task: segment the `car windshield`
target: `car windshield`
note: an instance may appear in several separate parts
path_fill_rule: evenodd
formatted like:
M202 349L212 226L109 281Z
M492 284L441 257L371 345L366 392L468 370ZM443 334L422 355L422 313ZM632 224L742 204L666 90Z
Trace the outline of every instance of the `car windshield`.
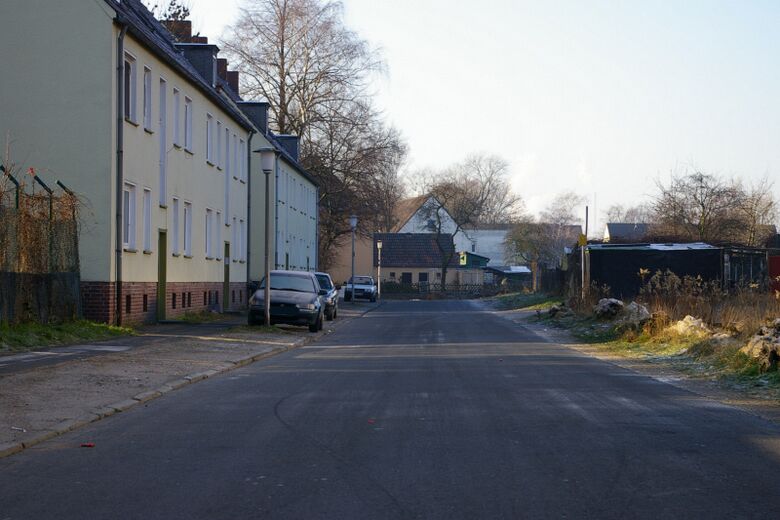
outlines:
M309 276L305 276L290 274L278 273L272 273L270 289L275 290L285 290L301 292L318 292L312 280ZM260 284L261 289L265 289L265 279L263 279Z
M359 285L373 285L373 280L371 277L365 276L356 276L354 279L354 284ZM353 283L351 278L349 283Z
M320 285L322 289L329 290L333 288L333 286L329 277L325 275L316 275L317 278Z

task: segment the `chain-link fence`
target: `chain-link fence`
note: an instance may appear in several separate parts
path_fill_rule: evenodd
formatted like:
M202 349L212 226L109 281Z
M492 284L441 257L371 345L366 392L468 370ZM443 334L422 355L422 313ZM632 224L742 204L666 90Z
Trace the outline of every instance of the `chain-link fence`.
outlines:
M46 323L79 317L78 199L71 192L55 193L39 182L44 189L27 193L24 185L16 186L8 183L9 176L5 175L5 182L0 188L0 322L11 323L34 321Z

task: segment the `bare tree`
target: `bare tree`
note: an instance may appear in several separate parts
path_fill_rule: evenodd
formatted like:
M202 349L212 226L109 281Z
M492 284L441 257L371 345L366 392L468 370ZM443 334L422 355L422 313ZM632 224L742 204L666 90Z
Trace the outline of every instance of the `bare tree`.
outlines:
M421 209L422 216L430 221L432 231L438 235L436 242L440 253L442 290L446 290L447 270L456 252L441 236L448 235L454 237L468 227L483 222L507 222L521 214L523 206L521 197L511 192L508 183L508 167L506 162L499 157L483 154L474 154L467 157L464 161L439 172L428 170L420 171L420 176L427 184L425 191L430 197Z
M605 213L606 221L617 223L650 223L654 220L652 207L645 203L627 207L620 204L610 206Z
M191 15L191 3L187 0L167 0L167 2L160 2L145 0L144 2L155 17L159 20L186 20Z
M739 241L744 224L738 210L744 203L745 193L737 182L728 180L698 171L678 176L673 176L668 186L657 181L658 194L655 199L653 207L657 218L656 227L653 233L658 238L670 240L694 240L717 243Z
M756 247L762 247L774 232L774 223L778 216L778 205L772 193L773 184L766 176L744 189L738 209L739 215L743 225L741 236L741 242L747 246Z
M406 147L398 131L384 124L380 114L373 108L368 87L371 76L384 68L379 53L344 25L342 3L325 0L245 0L240 16L221 45L228 58L242 74L242 91L247 97L267 99L270 104L270 124L275 131L299 135L301 139L301 163L320 180L320 238L319 263L324 269L329 265L335 250L349 233L348 216L355 213L359 218L359 232L365 236L388 227L395 203L403 192L397 173L406 156Z

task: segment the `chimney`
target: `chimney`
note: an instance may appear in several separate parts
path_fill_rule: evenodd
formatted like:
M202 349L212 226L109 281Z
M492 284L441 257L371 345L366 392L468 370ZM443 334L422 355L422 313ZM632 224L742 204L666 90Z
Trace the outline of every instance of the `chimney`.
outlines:
M184 56L193 66L200 75L212 86L216 86L217 70L217 61L216 57L219 50L216 45L189 43L191 44L176 44L177 49L183 52Z
M239 102L238 106L241 110L259 131L264 135L268 133L268 114L269 102Z
M239 89L239 71L227 71L227 75L226 80L233 92L238 95L240 94Z
M192 38L192 22L188 20L165 20L161 22L174 37L175 41L181 43L190 43Z
M223 58L217 58L217 72L218 76L224 80L227 80L227 69L228 63L227 59Z
M277 140L288 154L298 163L299 157L299 136L291 135L275 135L276 140Z

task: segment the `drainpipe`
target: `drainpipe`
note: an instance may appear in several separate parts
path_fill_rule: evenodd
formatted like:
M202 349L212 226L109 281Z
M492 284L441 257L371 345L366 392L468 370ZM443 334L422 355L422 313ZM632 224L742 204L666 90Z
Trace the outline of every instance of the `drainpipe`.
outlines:
M252 184L251 165L252 148L251 143L255 133L252 129L249 134L247 140L247 169L246 173L247 177L247 237L246 249L247 251L246 270L246 285L251 281L251 249L252 223L251 212L252 208L251 201L251 188Z
M117 112L116 145L116 201L115 224L116 228L115 247L115 325L122 325L122 263L123 241L122 231L123 213L123 158L124 90L124 40L128 26L123 24L118 37L117 46L117 103L116 108Z
M319 271L319 218L320 220L319 211L319 203L320 191L319 187L316 188L315 209L315 249L314 253L315 261L315 271Z
M279 210L278 206L279 194L279 167L280 161L277 156L275 163L275 183L274 190L275 188L274 211L275 218L274 235L274 269L278 269L279 257L279 242L278 238L279 220Z

